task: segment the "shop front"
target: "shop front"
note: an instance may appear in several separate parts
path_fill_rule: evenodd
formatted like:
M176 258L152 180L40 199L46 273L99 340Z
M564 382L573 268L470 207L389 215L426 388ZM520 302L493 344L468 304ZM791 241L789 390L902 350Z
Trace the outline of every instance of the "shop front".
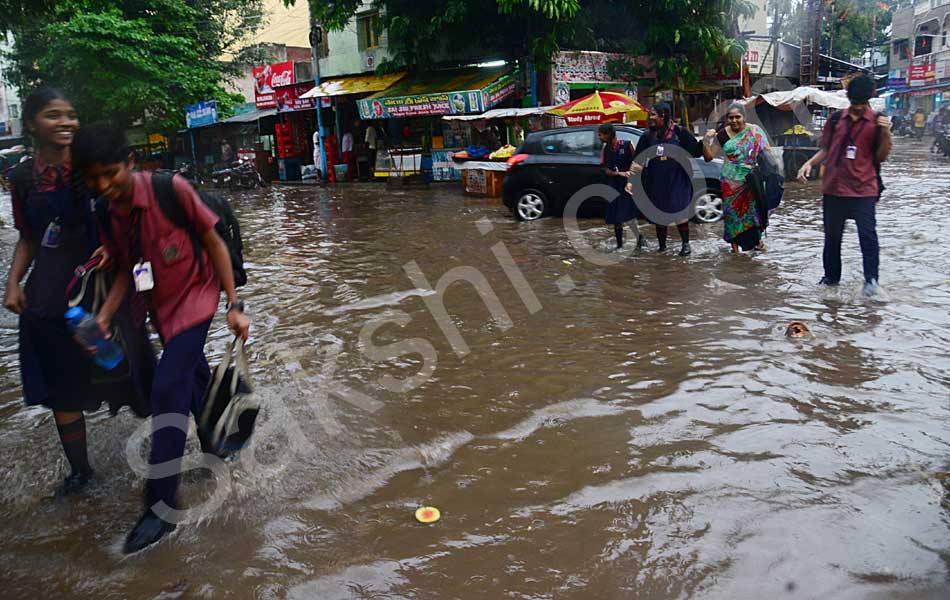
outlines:
M282 181L301 180L304 165L312 164L312 132L316 130L315 99L302 97L313 87L312 81L299 81L301 75L297 66L292 60L252 69L255 82L255 105L258 110L275 110L276 117L273 127L273 150L277 160L277 177Z
M950 98L950 60L946 59L932 63L919 65L911 65L907 72L907 78L903 85L889 86L888 107L899 110L912 112L921 109L928 114L945 106Z
M431 172L435 163L447 165L447 155L452 152L459 152L474 145L488 147L491 151L502 144L497 127L476 128L442 120L442 116L481 114L488 110L510 102L515 98L518 86L517 72L506 66L436 71L407 77L385 90L357 101L360 119L379 123L387 145L377 153L374 175L378 177L401 177ZM452 170L440 167L439 173Z
M372 124L362 125L357 105L358 101L374 93L382 91L397 83L405 77L405 72L383 75L368 74L333 78L322 81L304 94L302 98L311 99L330 109L322 115L325 129L324 150L327 160L327 168L331 181L361 179L371 174L381 137ZM377 148L371 148L368 139L372 140L372 136L367 136L367 127L374 127Z

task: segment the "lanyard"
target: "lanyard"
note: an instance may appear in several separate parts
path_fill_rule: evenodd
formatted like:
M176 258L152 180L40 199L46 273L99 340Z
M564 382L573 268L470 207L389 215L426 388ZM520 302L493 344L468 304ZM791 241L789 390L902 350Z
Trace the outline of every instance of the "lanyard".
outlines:
M845 131L845 135L847 146L854 146L854 137L852 134L852 129L854 128L853 121L850 117L850 114L845 116L848 122ZM866 124L867 123L862 117L855 133L854 131L855 136L859 136Z

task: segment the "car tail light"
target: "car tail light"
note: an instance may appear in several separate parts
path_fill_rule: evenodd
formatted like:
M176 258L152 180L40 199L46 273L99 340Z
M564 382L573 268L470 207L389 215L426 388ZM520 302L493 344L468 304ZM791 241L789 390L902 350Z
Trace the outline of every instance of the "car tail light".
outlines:
M529 158L530 154L516 154L507 159L507 164L512 167Z

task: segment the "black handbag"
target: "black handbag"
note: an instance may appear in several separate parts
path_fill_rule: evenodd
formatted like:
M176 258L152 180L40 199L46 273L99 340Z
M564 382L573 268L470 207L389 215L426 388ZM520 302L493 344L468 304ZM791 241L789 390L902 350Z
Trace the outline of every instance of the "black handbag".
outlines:
M204 449L223 456L242 449L247 443L252 435L260 407L254 396L244 344L240 337L235 337L229 345L227 352L222 361L213 371L212 378L206 393L198 425Z

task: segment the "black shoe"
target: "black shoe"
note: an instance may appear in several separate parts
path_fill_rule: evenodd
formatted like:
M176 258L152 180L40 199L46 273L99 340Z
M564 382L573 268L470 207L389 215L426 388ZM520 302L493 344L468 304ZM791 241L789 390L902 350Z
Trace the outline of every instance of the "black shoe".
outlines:
M665 242L661 242L658 247L658 248L657 252L661 253L666 251L667 250L667 246Z
M826 277L822 277L820 281L819 280L818 285L827 286L833 287L838 286L839 281L831 281L827 278Z
M689 242L683 242L682 245L681 251L679 252L679 256L690 256L691 254L691 250Z
M124 544L123 551L126 554L130 554L140 551L157 542L167 533L171 532L176 528L175 524L165 522L149 508L140 518L137 523L127 536Z
M56 496L68 496L80 492L89 482L93 475L93 471L90 470L82 472L74 472L66 478L56 491Z

